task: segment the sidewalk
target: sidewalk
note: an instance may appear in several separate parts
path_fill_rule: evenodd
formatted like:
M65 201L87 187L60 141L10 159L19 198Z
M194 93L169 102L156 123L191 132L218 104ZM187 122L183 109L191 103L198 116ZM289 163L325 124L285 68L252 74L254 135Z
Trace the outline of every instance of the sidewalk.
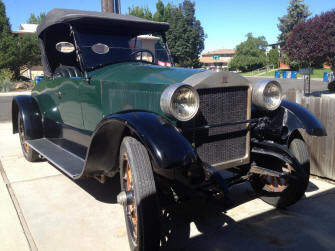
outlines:
M0 136L2 140L0 147L0 157L3 172L0 178L0 242L2 251L23 250L61 251L68 250L74 251L97 250L101 251L108 250L129 250L122 207L115 203L119 190L118 176L113 182L110 181L103 185L92 179L74 182L63 175L47 162L29 163L23 158L20 147L18 135L11 135L11 123L0 123ZM228 210L207 201L193 200L173 208L165 208L164 226L161 231L165 234L167 242L161 250L271 250L275 249L296 250L335 250L335 185L316 179L311 179L311 183L306 193L306 197L286 210L276 210L255 197L249 185L245 184L234 187L231 197L235 200L237 206Z

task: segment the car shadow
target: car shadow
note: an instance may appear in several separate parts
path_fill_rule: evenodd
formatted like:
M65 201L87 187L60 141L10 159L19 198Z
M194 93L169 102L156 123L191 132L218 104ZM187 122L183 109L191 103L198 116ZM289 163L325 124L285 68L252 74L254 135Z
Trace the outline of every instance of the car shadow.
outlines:
M287 209L283 210L274 209L236 221L230 217L225 212L227 209L211 203L207 201L190 201L183 205L178 205L178 207L167 209L163 216L166 218L164 222L163 235L161 243L161 250L263 250L335 250L335 214L333 209L335 206L335 188L308 198L304 198L300 201ZM194 225L198 233L192 234L191 225ZM245 208L241 210L241 214L246 215Z
M120 179L119 175L116 175L112 178L108 178L104 184L103 184L96 180L92 178L86 179L80 179L73 182L82 188L97 200L101 202L113 204L117 203L116 197L120 192Z
M248 216L249 211L246 207L234 208L255 199L256 196L248 182L234 186L231 190L231 198L235 200L233 205L227 205L219 199L214 200L201 196L197 196L185 202L172 204L166 203L161 207L161 229L160 250L269 250L275 250L279 249L290 250L302 249L307 250L335 250L335 214L333 208L335 208L335 188L308 198L303 198L297 203L285 210L274 209L255 215ZM79 180L74 182L98 200L105 203L116 203L116 197L120 190L120 184L119 175L112 179L108 179L104 185L93 179ZM311 181L307 192L315 191L320 189ZM245 218L241 220L235 220L240 214ZM230 215L230 210L235 210L233 219ZM249 205L260 206L257 202ZM250 212L255 211L251 207Z

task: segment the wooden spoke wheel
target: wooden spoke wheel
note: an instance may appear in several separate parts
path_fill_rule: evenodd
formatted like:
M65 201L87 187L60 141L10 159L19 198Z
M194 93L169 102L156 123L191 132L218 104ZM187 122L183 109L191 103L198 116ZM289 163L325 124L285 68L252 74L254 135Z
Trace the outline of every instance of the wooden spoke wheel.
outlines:
M122 205L123 205L129 243L131 250L157 250L159 246L159 214L158 197L156 193L156 188L150 158L146 149L139 141L131 137L125 137L122 142L120 149L120 157L119 161L120 167L121 193L125 195Z
M293 204L299 200L304 194L309 182L310 166L309 156L307 147L304 141L298 138L294 138L290 144L289 149L296 158L299 164L295 169L287 163L284 163L280 160L272 160L267 163L276 171L288 173L288 176L280 178L266 175L254 175L250 182L257 195L264 201L278 208L284 208Z

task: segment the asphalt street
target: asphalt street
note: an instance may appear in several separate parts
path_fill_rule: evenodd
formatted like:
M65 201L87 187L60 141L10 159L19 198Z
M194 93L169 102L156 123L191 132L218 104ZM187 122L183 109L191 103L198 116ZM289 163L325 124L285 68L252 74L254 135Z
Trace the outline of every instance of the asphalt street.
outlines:
M3 121L7 121L11 120L11 104L13 96L0 96L0 122Z

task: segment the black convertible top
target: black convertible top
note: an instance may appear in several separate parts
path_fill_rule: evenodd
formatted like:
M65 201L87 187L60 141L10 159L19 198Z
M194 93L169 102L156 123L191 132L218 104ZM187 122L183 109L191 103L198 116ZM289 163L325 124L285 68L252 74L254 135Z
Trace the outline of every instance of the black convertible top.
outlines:
M37 35L40 36L47 28L56 24L77 24L81 25L92 24L106 27L107 28L110 26L118 26L135 30L146 32L166 32L169 28L169 23L151 21L133 16L102 12L88 11L65 9L52 9L46 16L43 22L38 26L37 31Z

